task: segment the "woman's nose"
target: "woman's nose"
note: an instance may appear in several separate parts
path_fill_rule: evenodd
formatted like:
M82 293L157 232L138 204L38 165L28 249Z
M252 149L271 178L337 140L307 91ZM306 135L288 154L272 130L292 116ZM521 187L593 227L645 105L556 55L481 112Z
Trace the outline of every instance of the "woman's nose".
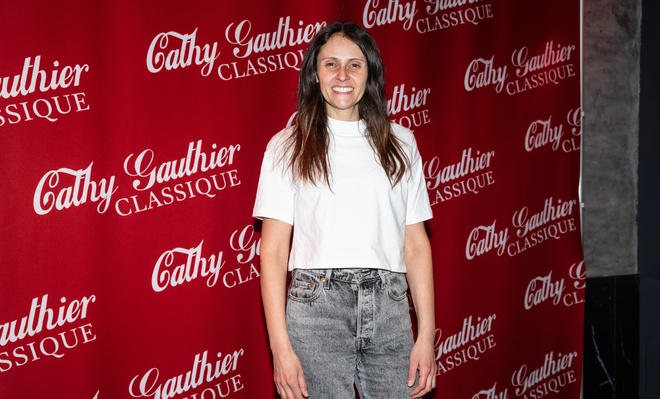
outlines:
M338 70L337 76L338 80L343 81L347 80L348 78L348 74L346 70L346 67L340 67L339 72Z

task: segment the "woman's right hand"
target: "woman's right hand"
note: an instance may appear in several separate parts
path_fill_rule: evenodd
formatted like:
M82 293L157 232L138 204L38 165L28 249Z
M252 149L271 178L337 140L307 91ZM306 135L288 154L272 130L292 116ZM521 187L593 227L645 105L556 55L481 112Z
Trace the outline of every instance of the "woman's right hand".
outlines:
M296 354L291 350L283 354L274 357L273 365L274 367L274 379L278 394L283 399L301 399L309 397L306 383L300 362Z

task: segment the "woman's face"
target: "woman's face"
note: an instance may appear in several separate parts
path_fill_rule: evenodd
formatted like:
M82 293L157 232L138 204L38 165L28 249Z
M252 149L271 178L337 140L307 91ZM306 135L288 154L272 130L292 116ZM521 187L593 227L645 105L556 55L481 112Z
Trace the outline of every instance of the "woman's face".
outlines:
M355 43L340 34L336 34L330 38L320 50L317 59L317 78L321 92L325 100L327 115L334 119L346 121L354 121L359 120L358 104L364 94L368 75L368 68L365 56Z

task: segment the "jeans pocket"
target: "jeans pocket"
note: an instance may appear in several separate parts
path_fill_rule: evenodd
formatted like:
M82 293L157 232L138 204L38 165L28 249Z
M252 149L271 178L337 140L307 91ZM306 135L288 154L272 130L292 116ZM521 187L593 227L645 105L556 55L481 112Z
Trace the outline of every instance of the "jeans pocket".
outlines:
M388 281L387 288L389 296L396 301L401 301L406 298L407 294L408 287L405 273L388 273Z
M300 302L312 302L320 296L322 292L322 283L320 278L309 272L303 271L297 269L292 272L292 274L289 291L288 295L289 299Z

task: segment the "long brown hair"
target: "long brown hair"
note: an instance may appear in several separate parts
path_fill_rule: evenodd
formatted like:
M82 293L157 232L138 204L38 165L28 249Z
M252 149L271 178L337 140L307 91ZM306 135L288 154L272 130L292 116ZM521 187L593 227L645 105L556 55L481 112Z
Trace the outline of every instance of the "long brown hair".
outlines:
M332 36L339 34L354 42L361 50L367 61L368 73L365 91L358 107L360 119L365 121L368 139L393 187L399 182L409 165L409 161L399 141L393 133L388 116L385 89L385 76L384 65L378 48L374 40L364 28L352 22L333 22L320 30L312 40L304 56L301 66L298 89L297 114L293 132L286 142L287 153L290 157L287 166L291 168L294 178L314 184L324 181L330 187L330 178L331 172L328 160L329 135L325 102L316 79L317 69L317 57L320 50Z

